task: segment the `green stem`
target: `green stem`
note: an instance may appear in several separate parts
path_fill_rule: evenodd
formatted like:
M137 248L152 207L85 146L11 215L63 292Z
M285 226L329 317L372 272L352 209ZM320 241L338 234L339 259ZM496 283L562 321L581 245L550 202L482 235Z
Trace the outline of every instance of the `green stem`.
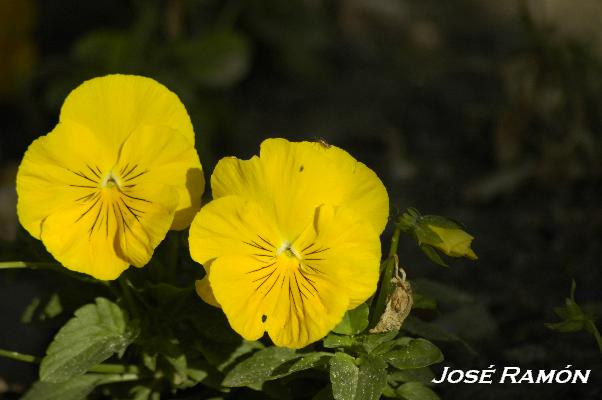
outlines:
M117 374L139 374L139 368L134 365L112 364L99 364L89 369L88 372L96 373Z
M101 385L120 382L127 382L140 380L140 378L137 373L128 373L124 374L116 375L111 375L103 378L101 382L100 383Z
M35 269L42 268L40 269L49 268L53 268L58 266L58 263L46 262L34 262L12 261L6 261L4 262L0 262L0 269L27 269L25 268Z
M88 372L112 374L139 374L139 368L133 365L113 364L99 364L89 369ZM5 350L0 348L0 356L18 361L32 363L40 363L42 359L33 355L25 354L14 351Z
M38 363L42 360L40 358L30 355L21 353L14 351L9 351L4 349L0 349L0 356L3 357L19 361L31 363Z
M596 341L600 351L602 354L602 336L597 328L596 324L591 320L587 321L591 331Z
M127 306L129 312L131 316L135 318L139 316L137 304L132 293L129 283L123 275L117 279L119 285L122 291L125 302Z
M43 269L57 271L84 282L108 286L107 282L95 279L82 274L70 271L63 267L59 263L53 262L40 262L18 261L4 261L0 263L0 270L7 269L34 269L32 270Z
M395 229L392 236L389 252L387 257L381 264L380 282L376 293L371 305L370 316L370 327L374 327L378 322L386 307L387 300L389 297L392 289L391 280L395 272L395 257L397 253L401 231L402 231L400 221L395 224Z
M401 232L401 225L399 222L395 225L395 229L392 237L389 251L388 258L392 258L395 254L397 254L399 242L399 240Z

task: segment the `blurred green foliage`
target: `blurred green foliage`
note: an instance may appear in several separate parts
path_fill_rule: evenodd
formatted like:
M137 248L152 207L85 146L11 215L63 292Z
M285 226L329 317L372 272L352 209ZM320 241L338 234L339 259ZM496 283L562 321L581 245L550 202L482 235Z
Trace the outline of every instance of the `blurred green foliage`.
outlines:
M576 283L573 279L571 287L570 297L566 298L565 301L564 307L556 307L554 310L555 314L562 319L562 321L553 323L547 323L546 326L550 329L560 332L568 333L573 332L585 331L593 336L601 353L602 353L602 337L596 325L597 316L591 311L585 311L580 305L576 303L575 298Z
M478 240L482 267L463 273L459 267L444 272L452 284L441 286L441 269L432 270L406 245L404 266L417 276L432 278L413 281L415 310L404 324L405 333L437 342L457 367L492 361L555 368L569 360L583 368L600 363L591 343L545 330L542 322L550 320L556 296L565 285L564 264L577 265L584 303L599 305L600 257L600 187L602 154L602 74L601 7L585 0L496 2L467 0L443 3L435 0L204 0L12 1L0 1L0 53L7 57L0 67L1 166L17 163L28 144L55 124L59 108L67 93L85 79L109 73L133 73L152 76L176 92L190 111L197 134L198 149L207 174L222 155L250 155L265 136L285 135L292 139L315 140L320 137L346 148L375 169L387 184L396 205L418 204L423 208L466 217ZM157 349L132 356L144 361L146 370L170 371L167 380L183 387L199 380L211 388L202 394L210 397L236 358L246 359L263 347L235 341L220 329L220 317L213 314L197 349L212 366L208 367L195 355L184 358L178 349L189 344L187 337L160 346L151 335L138 339ZM38 279L35 295L23 300L23 319L52 333L82 305L113 294L110 289L59 278L51 272L32 271L43 279L8 272L1 277L5 296L12 296L11 286ZM14 228L14 167L0 174L0 256L5 259L50 260L44 250ZM427 387L431 370L419 369L390 372L384 391L389 397L432 398ZM191 299L192 294L152 284L144 292L148 315L160 314ZM138 386L130 389L113 383L105 396L153 398L170 388ZM447 398L507 398L513 391L444 388ZM80 396L101 382L99 376L90 374L61 388ZM589 315L566 303L559 324L570 329ZM537 395L576 398L599 391L574 387L540 391ZM150 268L148 281L184 283L164 268ZM358 348L347 336L333 335L327 339L333 348ZM150 319L145 329L158 335L169 331L169 322ZM315 386L316 398L329 398L332 389L322 377ZM263 385L266 393L281 393L282 388L270 380ZM187 259L180 265L193 277L198 271ZM237 389L251 400L259 395L250 389ZM343 360L352 376L364 373ZM51 389L37 383L36 390L52 394ZM345 332L361 326L350 320ZM5 306L15 310L16 296ZM190 319L181 328L199 323ZM55 398L69 398L60 390ZM471 287L470 297L461 289Z

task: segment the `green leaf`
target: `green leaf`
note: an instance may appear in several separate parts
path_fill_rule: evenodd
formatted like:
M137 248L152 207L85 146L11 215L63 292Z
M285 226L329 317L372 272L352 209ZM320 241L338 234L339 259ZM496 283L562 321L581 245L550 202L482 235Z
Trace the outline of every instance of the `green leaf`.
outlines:
M129 395L132 400L147 400L151 399L153 392L152 388L145 386L135 386L129 391Z
M565 299L565 307L555 307L554 312L564 320L554 323L547 323L543 324L548 328L560 332L575 332L584 330L593 335L601 353L602 351L602 336L595 325L596 317L592 312L586 312L575 300L576 281L573 279L571 284L570 297Z
M403 213L399 221L399 226L403 232L409 232L413 231L416 225L420 218L420 214L418 210L410 207Z
M399 386L396 390L397 395L402 399L407 400L439 400L439 396L433 391L429 388L422 384L417 382L409 382Z
M30 323L35 320L44 321L58 316L63 310L59 295L53 292L50 296L44 296L44 298L36 297L34 298L24 311L21 317L21 323Z
M350 347L354 345L355 341L353 337L337 335L331 333L323 340L323 344L325 348L341 348Z
M34 297L25 309L22 314L20 320L20 322L24 324L28 324L32 322L34 318L34 316L41 302L40 297Z
M200 351L210 364L212 364L218 371L223 371L235 362L239 358L251 352L265 348L263 344L257 341L242 341L236 344L232 343L220 343L203 338L197 344Z
M176 386L180 385L187 379L188 365L186 355L182 353L170 355L164 354L163 356L170 366L169 376L172 383Z
M222 386L224 375L199 354L194 358L189 358L188 361L187 378L185 382L177 387L180 389L192 387L200 383L201 383L205 386L225 392L229 392L230 390Z
M322 366L328 366L327 360L334 354L325 352L313 352L305 354L299 359L293 359L281 365L275 369L270 379L277 379L297 372Z
M81 400L86 398L102 380L104 376L100 374L92 374L75 377L60 383L53 383L37 381L32 387L20 400Z
M358 389L356 395L356 400L376 400L380 399L382 391L386 384L387 368L386 363L381 358L368 355L362 355L360 357Z
M445 267L449 267L449 265L443 261L443 260L434 248L428 245L420 245L420 248L423 252L430 260L439 265Z
M182 348L184 347L179 341L179 339L172 336L171 330L165 329L164 333L160 335L156 335L150 338L139 337L139 345L146 350L142 354L142 362L145 367L153 372L159 371L167 377L174 387L180 387L187 380L188 364L187 355Z
M600 352L602 353L602 336L593 320L589 320L591 321L587 321L586 325L585 330L594 336Z
M207 345L210 352L222 354L221 358L227 358L233 348L240 346L243 340L230 326L225 315L222 310L199 300L194 287L185 289L187 293L182 297L184 305L181 313L189 324L190 323L195 331L202 335L203 341L209 342ZM263 346L258 342L253 342L258 346ZM202 314L203 318L197 316ZM169 308L165 311L169 312Z
M424 225L421 218L418 224L414 226L413 234L415 237L418 244L420 245L424 243L429 244L437 244L442 243L442 239L433 231L425 224Z
M561 322L555 323L543 323L549 329L564 333L575 332L581 331L585 326L585 321L577 320L566 320Z
M436 378L431 369L427 367L423 368L400 370L391 371L388 375L388 380L395 382L418 382L427 384L432 382L431 381Z
M573 299L568 298L566 299L565 300L565 306L566 314L568 318L581 319L579 318L587 319L585 314L582 309Z
M571 286L571 297L565 299L565 307L558 307L554 308L554 313L564 320L556 323L547 323L544 325L550 329L562 332L575 332L584 329L588 320L593 320L592 315L587 315L579 305L575 302L574 298L576 285L574 279Z
M386 383L386 363L380 358L368 355L362 355L357 360L345 353L339 352L332 357L330 363L330 378L332 386L333 397L337 400L378 400Z
M247 386L259 390L263 382L271 379L274 371L280 366L286 362L301 357L294 350L286 348L274 347L269 347L255 353L249 358L236 365L226 376L222 384L227 387L238 387Z
M342 320L332 331L335 333L346 335L354 335L360 333L366 329L369 322L368 318L369 314L369 307L364 303L354 309L347 311L344 316Z
M381 354L385 352L381 352L382 347L386 347L390 343L395 343L391 341L398 335L398 331L391 331L389 332L372 334L368 334L358 338L367 353Z
M88 304L75 311L75 316L71 319L61 328L48 348L40 367L40 377L42 381L55 383L64 382L75 376L82 375L92 367L102 362L115 354L122 354L128 346L137 336L138 330L129 320L125 312L116 304L104 298L97 298L95 304Z
M142 353L142 362L144 366L145 367L149 370L153 372L155 372L157 368L157 364L158 354L153 352L152 354L146 351Z
M356 366L354 358L346 353L338 352L330 361L330 379L332 386L333 397L337 400L354 400L357 389L359 378L359 368Z
M412 369L425 367L443 361L443 355L436 345L424 339L417 339L403 338L397 340L398 345L391 351L384 355L386 361L393 366L399 369Z
M459 222L446 217L439 216L435 215L422 215L419 222L423 225L435 225L433 226L449 229L460 229L464 230L465 226Z
M63 310L61 302L59 296L55 293L53 293L47 303L42 312L40 319L44 320L53 318L59 315Z
M194 384L204 381L211 374L216 372L215 368L208 364L207 361L199 356L199 359L189 360L188 363L187 376L190 381Z
M396 393L395 394L395 389L392 387L387 383L383 389L382 394L385 398L396 398L398 397Z

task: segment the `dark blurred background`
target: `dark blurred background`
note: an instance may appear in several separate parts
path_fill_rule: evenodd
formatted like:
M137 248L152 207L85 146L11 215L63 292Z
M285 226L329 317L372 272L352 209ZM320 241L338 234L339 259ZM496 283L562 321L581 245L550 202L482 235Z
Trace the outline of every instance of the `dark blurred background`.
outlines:
M409 238L401 242L400 259L410 278L436 291L440 310L423 316L462 341L441 337L448 367L471 369L511 366L553 369L593 369L588 385L449 385L436 388L444 399L504 399L509 398L602 399L602 355L588 333L560 333L547 329L543 323L558 321L552 310L563 303L574 277L577 284L576 301L588 310L602 313L602 7L598 0L453 1L417 0L177 0L156 1L0 0L0 260L34 260L41 244L28 237L16 220L14 181L17 166L30 141L52 129L65 95L86 79L110 73L130 73L153 77L178 94L190 113L197 136L197 146L207 177L218 159L229 154L245 158L255 154L262 139L278 136L294 140L323 140L343 148L375 170L389 189L393 217L408 206L461 220L473 235L478 261L451 260L449 270L430 263ZM53 289L53 275L36 271L0 271L0 347L40 355L58 326L51 318L22 325L22 313L31 300ZM0 359L0 393L21 391L36 377L34 366ZM382 236L387 248L389 235Z

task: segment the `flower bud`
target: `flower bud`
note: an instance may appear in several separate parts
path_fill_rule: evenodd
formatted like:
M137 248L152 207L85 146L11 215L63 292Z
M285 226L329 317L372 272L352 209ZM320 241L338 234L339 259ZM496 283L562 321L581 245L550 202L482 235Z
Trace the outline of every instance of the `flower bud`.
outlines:
M449 228L432 225L427 225L427 227L439 237L440 242L434 243L425 243L441 251L447 255L453 257L465 257L475 261L478 257L471 248L471 242L475 238L460 228Z
M451 257L465 257L475 261L478 257L470 247L474 237L466 232L461 224L445 217L433 215L421 215L419 211L413 208L409 208L402 215L398 223L398 228L414 237L423 252L434 262L443 266L448 266L437 252L437 250Z

